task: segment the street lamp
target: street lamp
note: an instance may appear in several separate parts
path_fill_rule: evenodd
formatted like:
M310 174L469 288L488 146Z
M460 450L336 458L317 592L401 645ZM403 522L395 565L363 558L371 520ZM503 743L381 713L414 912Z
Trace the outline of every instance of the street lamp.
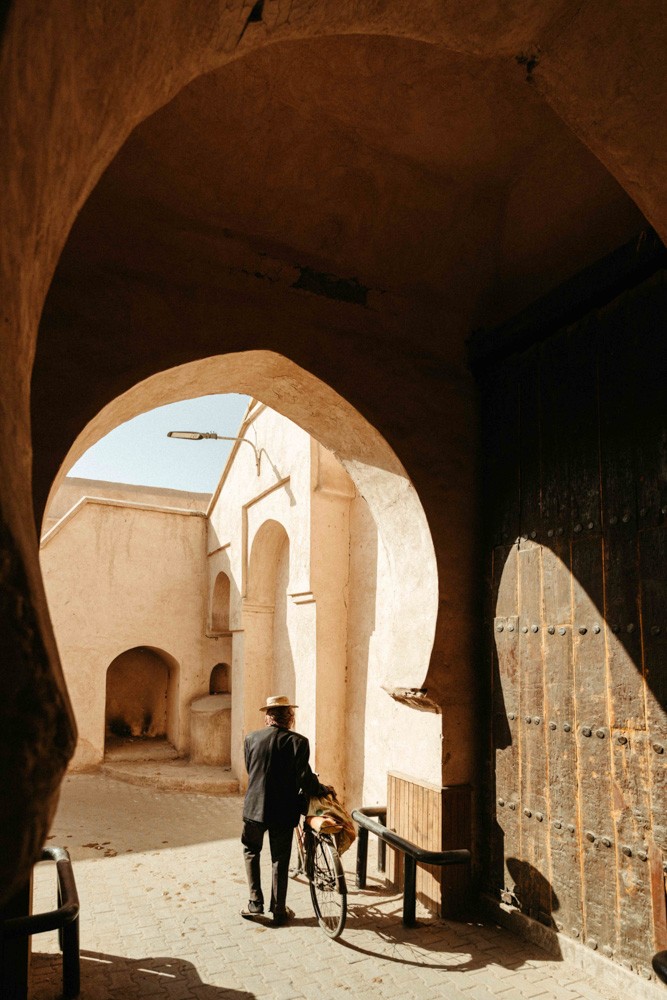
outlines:
M259 477L260 473L261 453L256 447L253 442L243 437L233 437L225 436L212 432L180 431L171 431L166 434L170 438L185 440L201 440L208 439L221 440L244 443L248 444L253 450L255 458L257 474Z

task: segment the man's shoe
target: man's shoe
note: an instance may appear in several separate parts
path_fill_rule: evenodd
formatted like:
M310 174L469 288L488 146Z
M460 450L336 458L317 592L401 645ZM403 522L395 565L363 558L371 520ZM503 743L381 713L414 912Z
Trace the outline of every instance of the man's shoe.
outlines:
M294 911L287 907L285 910L277 913L273 912L273 926L281 926L285 924L294 917Z
M258 902L250 900L247 905L247 907L241 910L241 916L247 919L252 919L264 914L264 905Z

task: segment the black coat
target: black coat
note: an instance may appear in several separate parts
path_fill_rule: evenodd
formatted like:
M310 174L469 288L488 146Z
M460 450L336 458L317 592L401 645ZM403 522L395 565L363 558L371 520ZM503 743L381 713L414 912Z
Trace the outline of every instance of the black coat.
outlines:
M263 823L269 826L296 826L307 798L324 794L325 790L309 765L309 743L306 737L285 728L277 726L266 726L262 729L248 734L245 739L245 763L249 778L244 804L243 817L247 820Z

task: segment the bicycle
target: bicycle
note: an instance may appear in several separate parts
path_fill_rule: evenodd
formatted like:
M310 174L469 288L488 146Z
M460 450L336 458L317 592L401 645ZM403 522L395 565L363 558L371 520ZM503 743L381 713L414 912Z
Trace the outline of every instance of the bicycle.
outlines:
M333 939L338 938L344 929L347 911L347 889L345 877L333 834L338 828L328 825L326 830L318 829L322 824L321 817L311 817L307 820L302 819L295 832L299 866L290 873L293 878L303 873L309 881L311 900L319 924L327 935Z

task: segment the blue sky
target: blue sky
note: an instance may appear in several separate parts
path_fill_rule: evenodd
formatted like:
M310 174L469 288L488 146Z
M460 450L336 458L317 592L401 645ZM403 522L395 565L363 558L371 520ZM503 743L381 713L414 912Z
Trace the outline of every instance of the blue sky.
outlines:
M215 489L232 443L212 440L185 441L166 438L169 430L211 431L233 437L237 433L250 397L234 394L217 394L165 405L147 412L119 426L86 452L67 473L72 476L142 485L164 487L210 493Z

